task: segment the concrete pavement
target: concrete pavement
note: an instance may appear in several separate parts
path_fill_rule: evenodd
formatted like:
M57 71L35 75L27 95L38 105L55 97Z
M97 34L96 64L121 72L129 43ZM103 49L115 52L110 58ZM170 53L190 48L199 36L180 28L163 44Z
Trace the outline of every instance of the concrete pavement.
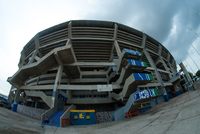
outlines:
M138 116L134 118L125 120L123 121L106 123L89 126L72 126L65 128L45 127L45 133L48 134L61 134L63 133L68 134L66 133L73 134L91 134L95 133L102 134L199 134L200 132L200 94L199 90L197 91L192 91L181 95L175 98L170 100L169 102L160 104L155 107L149 112L147 114Z
M115 122L109 122L95 125L87 126L71 126L64 128L58 128L54 127L46 126L42 128L39 121L38 121L3 108L0 108L0 134L8 134L12 133L19 134L35 134L39 133L52 134L94 134L94 133L101 134L200 134L200 90L191 91L181 95L173 99L168 102L164 102L156 106L147 113L133 118Z

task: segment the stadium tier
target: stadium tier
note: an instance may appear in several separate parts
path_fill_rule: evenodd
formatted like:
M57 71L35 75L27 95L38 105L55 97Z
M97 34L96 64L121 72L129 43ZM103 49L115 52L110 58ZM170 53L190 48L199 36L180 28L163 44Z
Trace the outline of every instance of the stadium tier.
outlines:
M9 97L9 100L15 105L19 104L21 109L31 107L44 110L40 115L44 123L57 124L56 126L62 126L62 120L66 121L72 116L69 114L71 110L91 110L95 111L96 119L90 122L101 122L123 118L124 112L134 108L133 103L134 100L143 100L148 101L151 97L151 101L155 99L159 100L163 99L167 100L169 94L175 90L174 84L176 73L176 63L173 57L167 49L160 43L148 35L135 29L118 23L105 21L83 20L73 20L49 28L36 34L23 48L18 66L18 70L13 76L8 79L12 86ZM89 113L84 112L81 117L84 115L89 119L90 114L94 118L93 114ZM28 115L33 115L29 113Z

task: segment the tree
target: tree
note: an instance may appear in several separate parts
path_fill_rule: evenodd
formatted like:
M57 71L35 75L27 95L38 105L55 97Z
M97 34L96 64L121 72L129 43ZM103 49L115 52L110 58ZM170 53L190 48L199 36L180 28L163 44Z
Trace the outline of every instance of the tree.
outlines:
M189 72L188 72L191 78L195 77L193 75L193 73Z
M199 77L200 77L200 71L199 69L196 73L196 76Z

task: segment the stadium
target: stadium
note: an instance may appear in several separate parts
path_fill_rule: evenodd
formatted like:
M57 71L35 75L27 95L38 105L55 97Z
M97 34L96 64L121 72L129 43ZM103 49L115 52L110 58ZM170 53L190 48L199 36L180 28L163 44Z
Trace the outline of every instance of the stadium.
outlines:
M115 22L87 20L73 20L49 28L36 34L23 48L18 66L18 70L13 76L8 78L8 80L12 86L9 96L9 101L13 103L13 110L31 117L41 119L44 124L59 126L90 124L99 123L108 121L119 120L137 115L147 110L158 103L172 98L179 89L180 85L177 74L176 62L168 50L160 43L148 35L133 28Z

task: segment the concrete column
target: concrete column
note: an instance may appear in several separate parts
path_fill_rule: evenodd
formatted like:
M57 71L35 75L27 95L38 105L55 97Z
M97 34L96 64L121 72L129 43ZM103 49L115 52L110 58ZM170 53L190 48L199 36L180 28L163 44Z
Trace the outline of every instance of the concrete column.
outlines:
M162 50L162 46L160 44L159 49L159 58L165 69L167 71L170 73L169 76L171 80L172 76L172 74L171 76L170 70L167 66L161 55Z
M33 63L34 60L38 53L39 54L41 58L41 54L39 52L39 45L40 47L39 41L39 37L37 33L34 38L35 48L35 50L32 55L28 63L31 64L29 63Z
M116 23L114 26L114 32L113 39L116 40L117 36L118 26Z
M72 29L71 26L72 28L71 23L72 23L71 20L68 24L68 38L71 39L72 37Z
M163 93L165 99L167 102L168 99L166 90L164 86L164 82L162 80L160 73L159 73L155 64L149 53L148 54L147 50L144 49L144 51L143 49L144 53L148 60L150 64L155 70L154 69L156 77L158 81L161 85L161 89Z
M116 23L114 27L113 40L114 42L113 42L112 50L111 50L110 58L109 59L110 61L113 60L113 52L114 52L114 48L117 51L115 47L115 43L117 43L115 41L118 41L116 39L117 38L117 29L118 29L118 27ZM119 54L117 53L117 54ZM119 56L119 55L118 56Z
M115 39L114 44L118 57L120 57L122 52L121 51L121 50L117 41Z
M153 67L155 70L154 69L155 73L155 74L158 81L161 85L161 88L164 96L167 96L166 88L165 90L164 84L161 77L160 73L159 73L155 64L149 53L146 49L145 47L143 49L144 54L148 60L152 68ZM144 33L143 35L143 39L142 44L143 42L142 46L146 46L145 45L146 39L146 37Z
M42 56L39 50L40 45L39 38L39 34L36 34L35 38L34 36L35 47L37 51L37 54L40 56L38 57L42 57Z
M160 59L166 71L167 70L169 73L170 80L172 77L170 70L163 59L162 58L161 56Z
M19 99L20 91L18 88L15 92L14 102L17 103L19 103Z
M143 33L142 44L141 43L142 48L145 48L146 42L146 35L147 34Z
M52 107L56 106L57 102L57 97L58 93L57 88L60 83L63 71L63 65L59 65L58 70L57 72L55 81L53 89L52 100L52 104L51 108L54 108Z
M20 58L21 62L19 62L18 67L22 67L24 65L26 56L25 55L24 51L21 52L21 57Z
M20 90L18 88L15 92L14 101L11 106L12 107L12 111L17 112L17 108L19 101L19 96L20 98L19 94L20 96Z
M186 68L182 62L179 64L179 65L184 73L189 84L192 84L193 82Z
M33 107L37 108L38 104L37 100L35 103L35 106Z

